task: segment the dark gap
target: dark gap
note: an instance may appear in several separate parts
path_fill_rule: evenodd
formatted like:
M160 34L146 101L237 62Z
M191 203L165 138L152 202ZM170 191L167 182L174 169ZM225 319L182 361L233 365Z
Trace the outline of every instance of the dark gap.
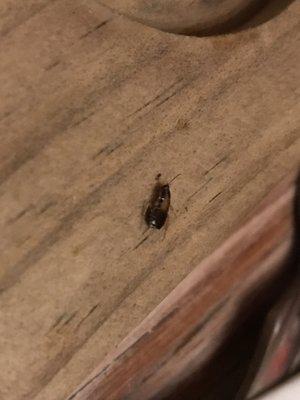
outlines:
M245 8L223 22L218 23L213 26L201 28L201 26L188 27L180 32L177 33L194 36L203 36L220 35L242 31L258 26L276 17L284 11L294 0L266 0L263 2L260 0L255 0Z

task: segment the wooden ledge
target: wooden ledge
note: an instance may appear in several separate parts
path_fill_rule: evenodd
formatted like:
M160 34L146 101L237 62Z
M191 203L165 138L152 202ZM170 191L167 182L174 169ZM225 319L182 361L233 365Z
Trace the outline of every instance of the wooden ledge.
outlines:
M295 192L294 175L286 179L268 195L245 225L235 233L176 287L173 291L143 322L135 331L124 340L115 353L110 355L97 369L69 398L78 400L139 399L149 399L158 394L167 393L170 389L207 362L228 334L232 323L243 307L243 316L247 315L257 302L257 292L261 298L267 283L284 271L286 258L292 246L293 220L293 201Z

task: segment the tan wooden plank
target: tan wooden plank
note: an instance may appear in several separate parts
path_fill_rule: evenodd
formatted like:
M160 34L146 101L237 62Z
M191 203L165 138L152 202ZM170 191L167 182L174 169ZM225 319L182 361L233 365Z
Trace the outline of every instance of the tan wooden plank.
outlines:
M25 2L21 2L17 0L2 0L0 6L0 34L2 38L7 35L12 31L16 29L42 10L55 0L28 0Z
M208 254L239 225L262 197L287 171L297 165L299 158L299 108L298 104L299 60L297 49L299 33L299 6L296 1L274 18L259 26L230 35L207 38L184 37L163 33L111 14L97 2L64 0L51 2L33 14L26 7L26 21L11 28L0 41L1 104L0 193L1 248L0 309L1 370L0 395L6 399L63 399L134 326L139 322ZM167 181L180 172L172 187L173 209L165 239L162 232L154 232L139 246L145 229L141 220L142 205L149 197L155 176L159 171Z

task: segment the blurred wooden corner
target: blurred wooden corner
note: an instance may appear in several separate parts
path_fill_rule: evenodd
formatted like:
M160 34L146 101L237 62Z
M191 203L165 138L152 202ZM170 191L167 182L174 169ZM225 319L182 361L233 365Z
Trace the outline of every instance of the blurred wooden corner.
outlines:
M232 399L244 377L248 365L259 337L263 319L267 310L293 273L289 260L290 255L293 250L294 202L296 187L296 175L293 173L272 190L245 224L212 254L201 262L199 266L176 287L165 299L120 345L69 398L78 400L141 399L174 399L179 398Z

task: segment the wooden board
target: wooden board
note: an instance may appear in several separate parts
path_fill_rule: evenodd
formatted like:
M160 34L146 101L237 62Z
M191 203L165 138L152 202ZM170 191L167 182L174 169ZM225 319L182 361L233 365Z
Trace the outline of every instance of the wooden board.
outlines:
M232 235L217 249L197 266L163 301L120 345L73 393L67 400L150 399L215 399L232 400L238 391L239 383L235 373L234 379L235 383L233 392L227 393L232 381L232 375L230 357L223 358L221 377L217 372L216 353L220 353L220 349L228 346L237 326L243 326L243 334L239 339L235 334L235 341L239 346L248 334L246 326L250 314L254 320L260 320L262 305L272 301L267 298L273 296L273 303L280 298L279 294L291 281L295 283L295 266L290 261L298 249L299 241L292 240L295 236L294 200L296 192L293 179L287 178L265 200L247 223ZM178 388L182 387L197 374L198 387L192 397L187 393L179 396ZM235 369L243 370L248 364L244 355L245 351L231 351L231 358L235 360ZM214 372L207 380L210 384L205 383L204 372L210 366ZM252 349L247 342L244 347ZM244 362L239 364L239 358L243 358Z
M233 29L234 24L240 24L242 19L251 16L262 3L257 0L225 0L214 2L209 2L205 0L192 1L188 0L157 0L153 1L143 0L101 0L101 3L118 13L126 15L133 19L141 22L147 25L169 32L180 33L197 34L220 33L224 28L229 29Z
M113 14L94 0L28 1L2 0L0 17L0 65L1 87L0 120L0 222L1 226L0 317L0 397L10 400L29 399L64 399L109 352L207 255L237 228L269 189L299 163L299 3L295 2L233 34L206 38L178 36L161 32ZM173 208L165 238L162 231L144 235L141 213L144 202L149 198L155 177L159 171L166 181L181 173L171 186Z

